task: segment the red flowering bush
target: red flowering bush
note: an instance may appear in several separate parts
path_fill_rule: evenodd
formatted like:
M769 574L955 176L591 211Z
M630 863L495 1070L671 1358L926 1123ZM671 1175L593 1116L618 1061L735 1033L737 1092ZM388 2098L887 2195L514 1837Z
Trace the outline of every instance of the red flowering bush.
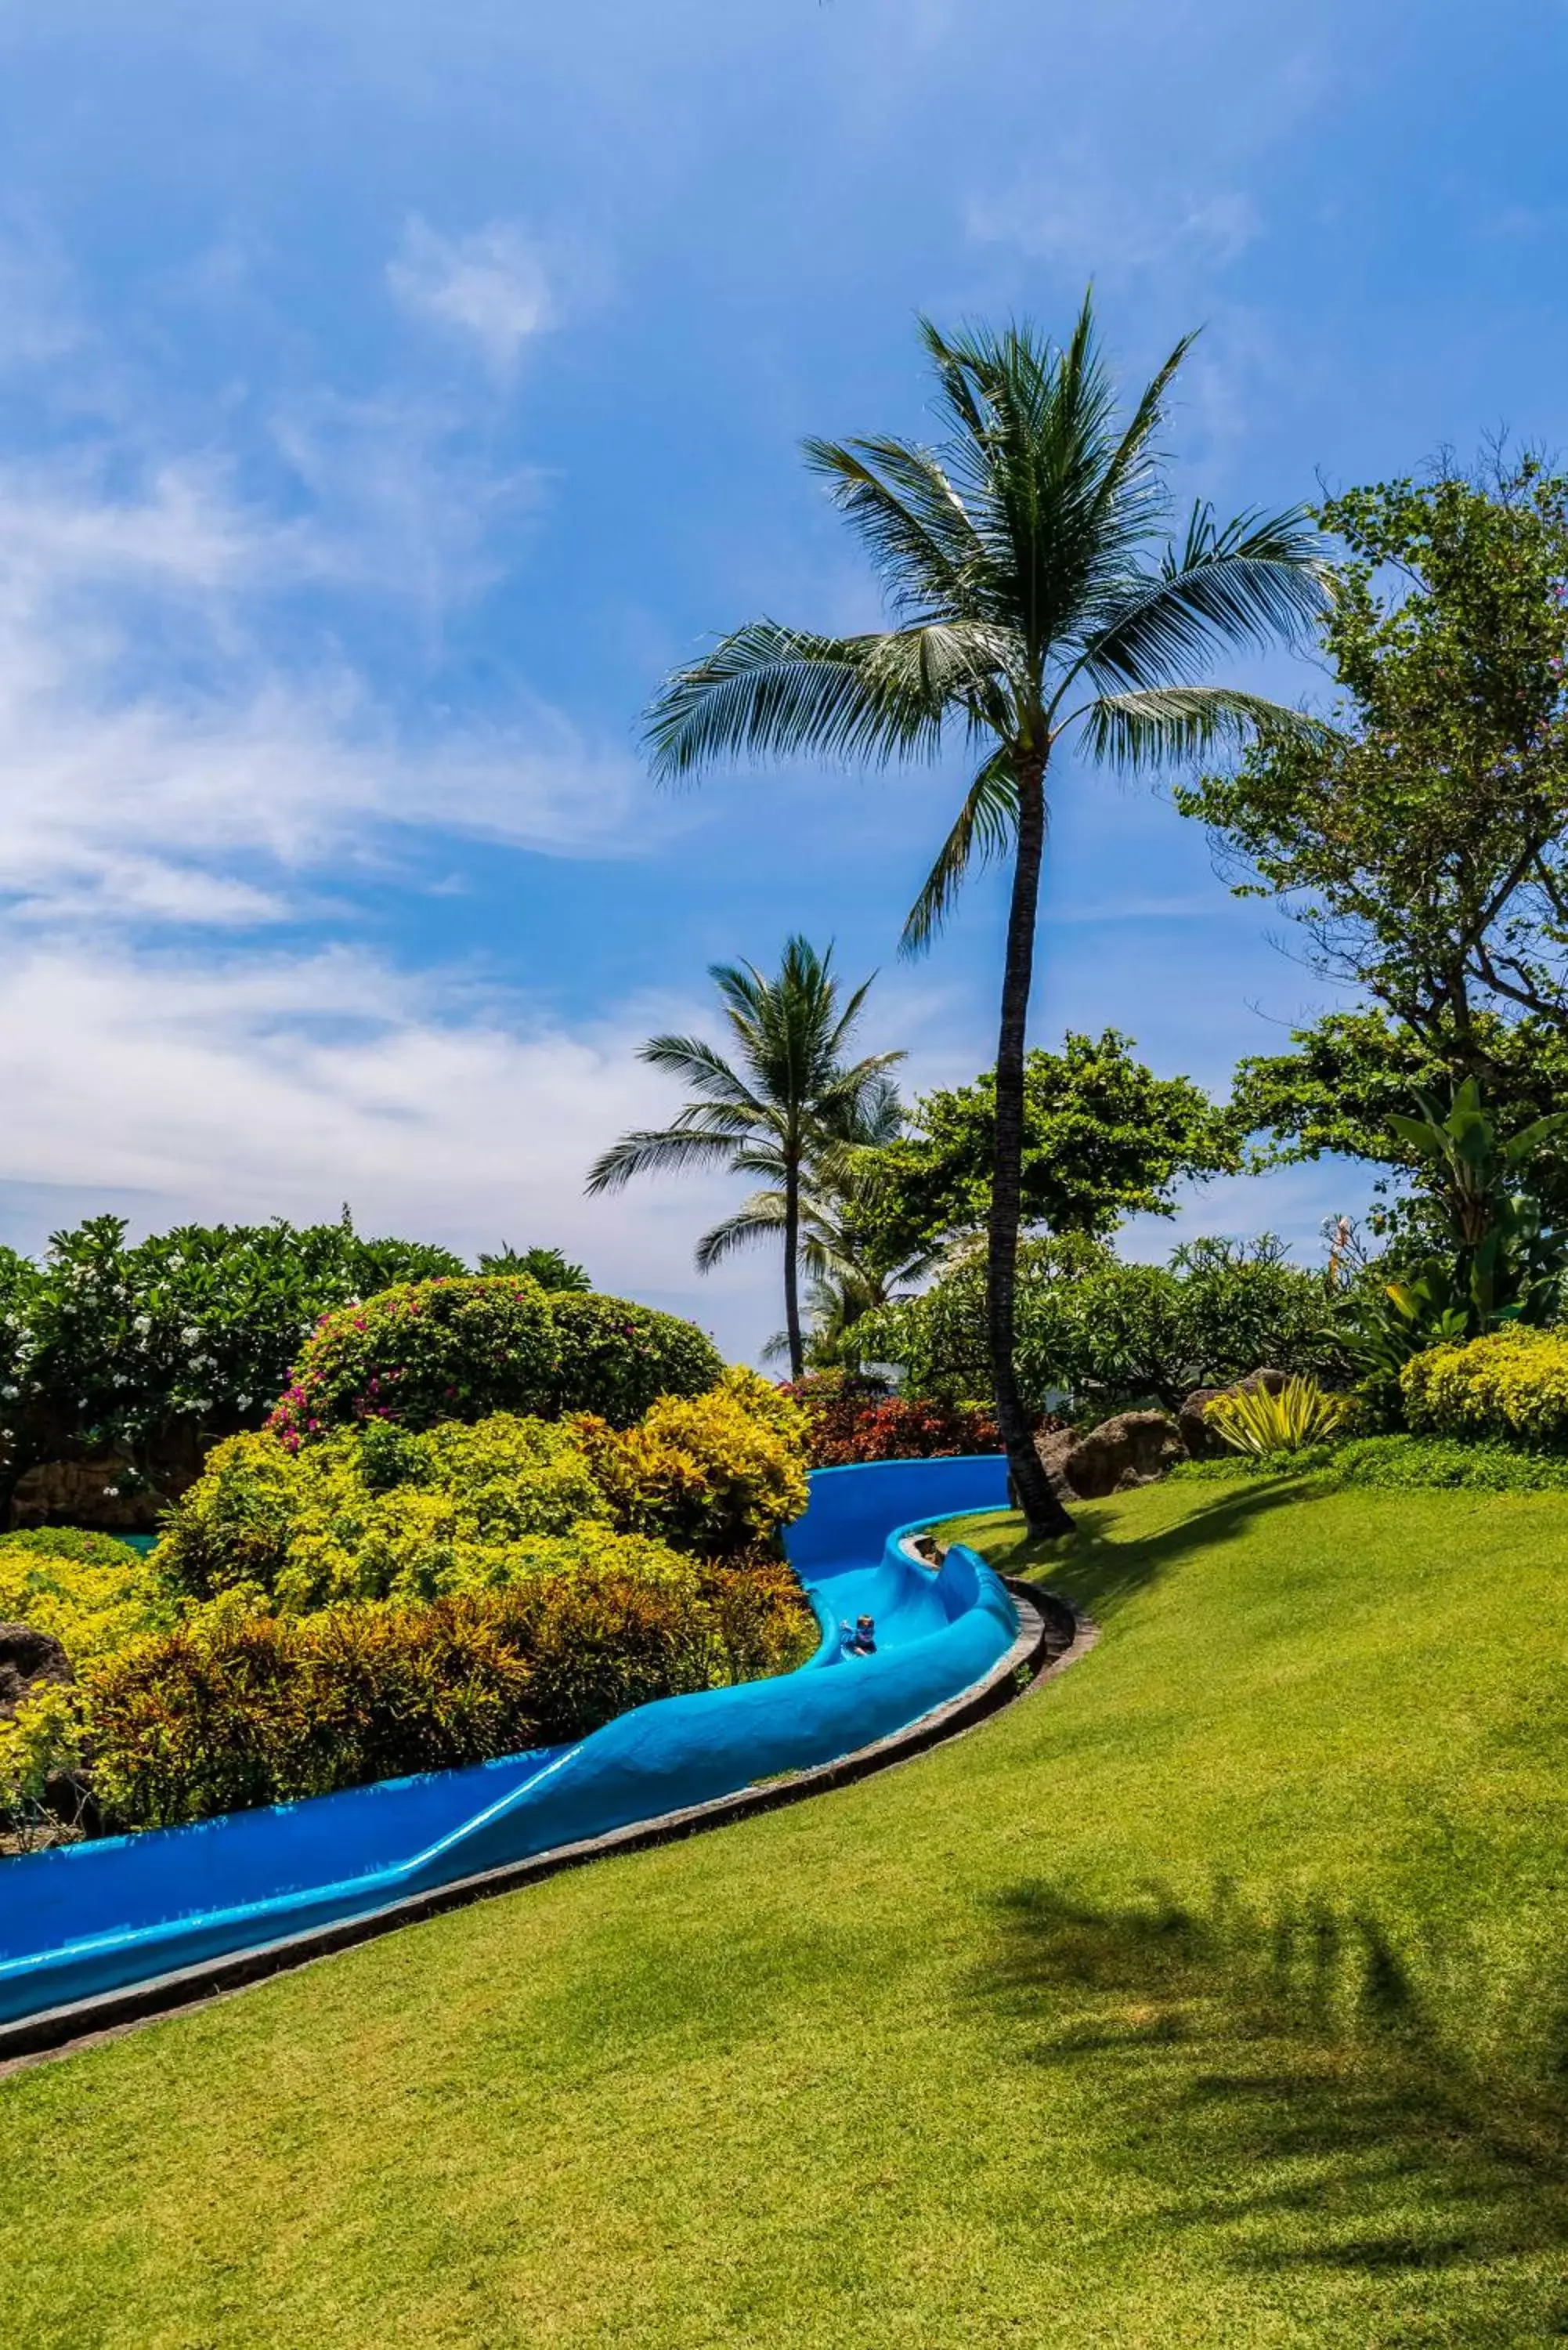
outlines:
M892 1396L874 1382L822 1375L808 1377L784 1390L807 1411L808 1457L813 1469L871 1461L991 1453L1002 1449L993 1414L981 1407Z

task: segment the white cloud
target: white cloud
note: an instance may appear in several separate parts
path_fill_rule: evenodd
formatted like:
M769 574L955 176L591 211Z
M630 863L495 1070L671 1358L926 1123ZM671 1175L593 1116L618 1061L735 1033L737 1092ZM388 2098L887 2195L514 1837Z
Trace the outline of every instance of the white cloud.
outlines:
M399 253L388 265L388 285L404 307L476 344L487 365L500 376L512 372L526 342L558 322L557 293L539 244L514 224L498 221L463 237L446 237L417 216L409 221Z
M306 955L178 961L55 942L10 951L0 968L0 1093L28 1108L0 1137L0 1216L18 1242L36 1246L43 1232L24 1222L27 1191L39 1185L82 1206L119 1202L144 1230L181 1218L331 1217L347 1199L362 1227L444 1241L469 1254L507 1238L518 1246L546 1240L586 1262L600 1285L693 1313L737 1351L775 1321L776 1265L762 1255L727 1277L700 1283L691 1268L693 1238L735 1193L721 1178L639 1185L615 1198L587 1201L581 1188L591 1159L628 1125L662 1122L670 1108L669 1082L637 1061L634 1047L651 1027L701 1019L692 1004L628 1004L615 1021L574 1031L404 973L341 947Z
M350 529L279 519L236 501L219 465L161 465L135 493L110 496L96 471L82 465L26 478L0 471L0 889L25 896L35 917L99 915L235 926L277 919L290 911L300 876L397 857L399 836L427 827L557 852L623 853L635 840L628 821L639 778L628 754L593 744L552 707L519 691L502 722L400 731L352 669L324 657L308 671L277 657L264 617L266 598L291 586L341 579L370 556Z

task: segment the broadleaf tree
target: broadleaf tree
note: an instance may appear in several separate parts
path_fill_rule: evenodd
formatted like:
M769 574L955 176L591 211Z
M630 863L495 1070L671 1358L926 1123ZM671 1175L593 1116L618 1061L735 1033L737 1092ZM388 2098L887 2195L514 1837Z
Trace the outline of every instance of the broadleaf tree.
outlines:
M1273 897L1299 921L1311 961L1333 980L1359 988L1388 1014L1396 1051L1441 1073L1445 1095L1471 1076L1500 1100L1511 1088L1509 1025L1521 1021L1568 1036L1568 482L1527 455L1469 477L1446 466L1428 481L1386 481L1327 501L1317 519L1345 548L1338 592L1321 618L1321 651L1340 689L1331 725L1317 733L1263 732L1233 766L1177 789L1178 805L1210 827L1243 893Z
M870 556L888 600L888 628L838 637L763 618L742 626L665 681L646 726L656 774L690 777L722 760L821 757L856 765L937 759L961 746L970 770L959 811L906 923L905 948L919 951L940 927L970 868L994 857L1011 860L996 1063L995 1156L988 1233L988 1322L996 1410L1018 1497L1035 1533L1061 1533L1069 1523L1036 1455L1015 1377L1013 1334L1024 1129L1025 1047L1047 814L1047 775L1069 747L1086 764L1147 773L1267 733L1311 731L1300 714L1255 693L1207 681L1218 647L1259 647L1302 630L1326 594L1322 546L1302 510L1221 521L1201 502L1174 536L1163 435L1172 388L1191 343L1185 338L1124 413L1087 299L1061 344L1025 323L949 333L922 321L940 432L934 446L896 436L806 442L805 454Z
M1175 1182L1236 1170L1241 1157L1231 1120L1189 1078L1158 1076L1134 1056L1129 1038L1108 1029L1096 1038L1069 1031L1060 1054L1033 1047L1025 1055L1023 1137L1020 1175L1022 1224L1054 1234L1077 1232L1107 1237L1132 1213L1170 1214ZM907 1132L879 1154L877 1183L868 1204L870 1227L889 1257L929 1253L988 1224L996 1149L996 1079L987 1071L965 1087L933 1090L912 1102Z

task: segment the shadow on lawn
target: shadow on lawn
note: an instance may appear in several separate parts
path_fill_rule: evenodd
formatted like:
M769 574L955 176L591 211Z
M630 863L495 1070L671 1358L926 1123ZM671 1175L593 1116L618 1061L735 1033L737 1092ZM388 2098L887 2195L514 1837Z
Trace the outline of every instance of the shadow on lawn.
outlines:
M1306 1480L1284 1475L1218 1489L1215 1497L1174 1523L1140 1537L1120 1534L1114 1503L1074 1503L1075 1534L1056 1542L1023 1543L997 1563L1012 1575L1037 1580L1066 1593L1091 1615L1102 1619L1192 1552L1214 1547L1245 1534L1262 1516L1307 1497Z
M1085 1907L1037 1884L1003 1897L992 1960L977 1988L1010 2019L1026 2063L1075 2071L1078 2089L1125 2106L1136 2161L1170 2189L1166 2225L1228 2234L1232 2265L1272 2271L1414 2272L1522 2261L1568 2243L1568 1970L1509 2041L1520 2052L1518 2077L1505 2081L1466 2056L1464 2012L1439 2012L1417 1992L1391 1939L1375 1919L1317 1905L1261 1916L1222 1886L1206 1907L1183 1906L1158 1889L1125 1908ZM1568 2334L1568 2301L1556 2262L1537 2333L1462 2338L1544 2340Z

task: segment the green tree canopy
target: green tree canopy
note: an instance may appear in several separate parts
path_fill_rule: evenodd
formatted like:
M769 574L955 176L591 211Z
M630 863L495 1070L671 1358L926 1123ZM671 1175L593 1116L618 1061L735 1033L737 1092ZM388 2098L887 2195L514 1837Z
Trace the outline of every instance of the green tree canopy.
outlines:
M1097 1038L1069 1031L1060 1054L1035 1047L1026 1054L1021 1196L1023 1223L1054 1233L1108 1235L1131 1213L1172 1213L1171 1191L1179 1180L1236 1169L1241 1155L1230 1118L1187 1076L1159 1077L1135 1057L1130 1038L1109 1028ZM989 1217L995 1152L995 1074L988 1071L966 1086L919 1097L909 1113L910 1132L880 1154L867 1205L877 1247L887 1259L912 1258L982 1227Z
M1236 1068L1231 1110L1238 1129L1262 1138L1253 1164L1294 1163L1336 1154L1385 1169L1384 1203L1373 1217L1375 1230L1422 1249L1437 1239L1429 1161L1399 1137L1391 1121L1410 1111L1417 1097L1447 1100L1453 1073L1447 1055L1376 1007L1330 1014L1292 1035L1292 1051L1244 1058ZM1568 1101L1568 1030L1533 1015L1511 1021L1486 1010L1474 1015L1473 1043L1484 1064L1487 1108L1501 1139L1509 1140ZM1548 1139L1532 1159L1532 1185L1551 1222L1568 1224L1568 1148Z
M1454 1085L1473 1075L1494 1091L1498 1015L1568 1025L1568 484L1526 456L1472 480L1448 469L1423 484L1403 479L1353 491L1326 503L1318 518L1349 550L1338 594L1320 624L1322 650L1342 690L1329 733L1262 731L1233 770L1177 790L1177 804L1206 823L1243 875L1240 891L1278 897L1303 924L1319 967L1365 988Z

